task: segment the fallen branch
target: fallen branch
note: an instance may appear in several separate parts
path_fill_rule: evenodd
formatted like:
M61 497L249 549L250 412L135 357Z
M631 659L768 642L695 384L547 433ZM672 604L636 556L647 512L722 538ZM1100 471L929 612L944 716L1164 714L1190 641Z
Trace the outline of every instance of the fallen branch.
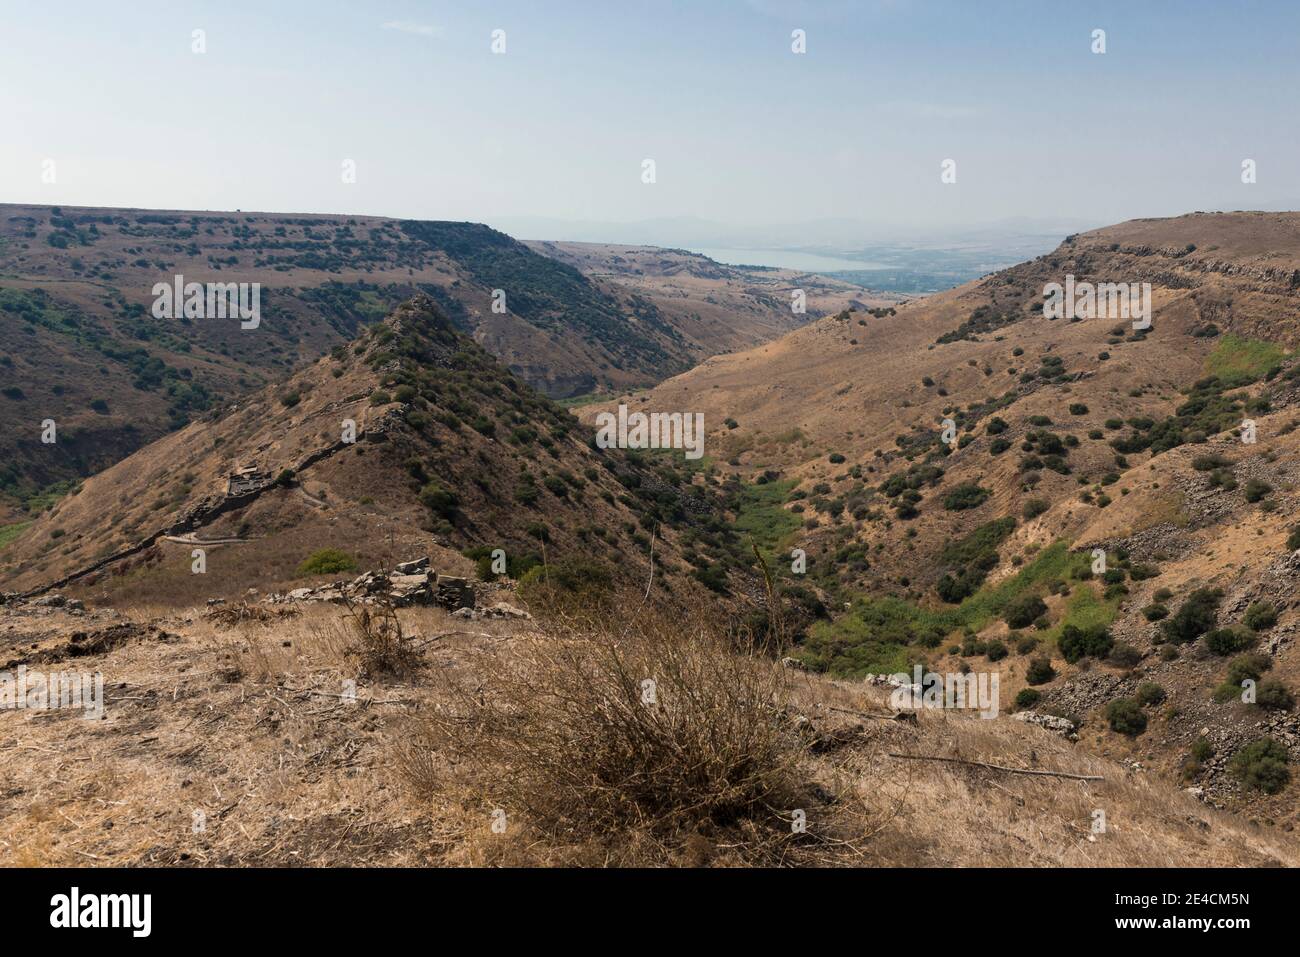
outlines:
M1042 776L1048 776L1089 781L1102 781L1105 777L1094 775L1083 775L1057 771L1027 769L1007 767L988 763L948 757L917 755L896 753L890 752L890 757L914 760L922 760L951 763L980 767L1009 773Z
M828 706L829 710L868 719L900 721L916 723L917 719L916 713L911 711L901 711L881 713L866 712L834 706Z

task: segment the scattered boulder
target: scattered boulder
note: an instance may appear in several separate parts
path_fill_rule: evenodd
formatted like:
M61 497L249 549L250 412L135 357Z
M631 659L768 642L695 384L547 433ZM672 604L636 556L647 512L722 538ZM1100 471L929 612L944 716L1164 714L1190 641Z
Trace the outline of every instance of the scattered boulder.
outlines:
M517 620L531 620L532 616L528 612L503 602L499 602L491 606L484 608L462 607L452 613L453 617L466 620L500 619Z
M1073 740L1078 738L1076 725L1068 719L1059 716L1046 714L1027 710L1014 713L1011 719L1039 726Z
M474 592L467 579L456 577L438 575L435 598L436 603L442 607L452 609L473 608L475 603Z

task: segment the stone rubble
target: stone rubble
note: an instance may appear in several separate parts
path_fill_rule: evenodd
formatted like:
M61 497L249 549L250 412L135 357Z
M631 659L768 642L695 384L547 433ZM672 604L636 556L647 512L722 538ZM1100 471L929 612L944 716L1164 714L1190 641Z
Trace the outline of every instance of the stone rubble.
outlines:
M270 594L260 600L265 604L280 604L299 602L315 602L372 604L386 602L398 607L417 605L437 605L451 610L474 609L476 602L474 590L470 582L464 578L438 574L430 568L429 558L425 557L397 564L391 573L371 570L350 581L340 580L321 586L297 588L285 593ZM485 613L485 617L510 617L505 614L491 615Z
M484 608L462 607L453 612L453 617L469 620L504 619L531 620L532 616L528 612L504 602L497 602L496 604Z
M1073 741L1078 740L1077 728L1074 722L1062 717L1028 710L1014 713L1011 717L1015 720L1039 726L1065 737Z

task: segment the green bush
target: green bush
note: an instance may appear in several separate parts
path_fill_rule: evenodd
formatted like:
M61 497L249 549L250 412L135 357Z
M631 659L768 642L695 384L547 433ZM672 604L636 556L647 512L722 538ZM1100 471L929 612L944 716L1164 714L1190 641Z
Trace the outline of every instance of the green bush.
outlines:
M1023 628L1032 624L1047 612L1047 606L1039 596L1032 594L1024 594L1011 601L1004 610L1003 617L1010 628Z
M1223 593L1217 589L1200 588L1196 590L1188 597L1175 615L1162 623L1162 630L1168 640L1176 644L1184 644L1193 641L1214 627L1216 620L1216 612Z
M1016 650L1018 655L1026 655L1030 654L1037 648L1040 643L1040 639L1036 636L1030 635L1018 635L1015 639Z
M1259 790L1269 794L1275 794L1282 790L1290 780L1289 757L1286 747L1271 738L1263 737L1252 742L1238 751L1229 762L1229 768L1247 790Z
M1026 501L1022 509L1022 514L1025 520L1030 520L1046 512L1050 507L1048 502L1042 499L1031 499Z
M350 555L338 549L332 548L324 548L313 553L304 560L298 567L298 574L305 576L309 575L330 574L347 571L355 570L357 566L356 560Z
M1218 453L1204 455L1195 457L1192 461L1193 468L1198 471L1210 471L1231 466L1230 461Z
M1122 642L1116 642L1107 657L1108 662L1120 667L1127 668L1135 667L1142 659L1141 653L1132 645Z
M455 514L459 503L459 499L455 492L446 488L434 479L421 488L419 495L420 502L441 518L450 520Z
M1047 657L1038 657L1031 660L1026 673L1026 680L1029 685L1039 685L1048 683L1056 677L1056 673Z
M1162 604L1153 604L1143 607L1142 612L1143 616L1149 621L1156 621L1166 618L1169 614L1168 608Z
M1227 683L1239 688L1244 680L1259 680L1263 673L1271 669L1273 661L1266 655L1256 653L1243 655L1233 659L1229 665L1226 679Z
M728 589L726 570L722 564L709 564L692 570L692 576L707 588L719 594L726 594Z
M982 504L992 494L989 490L981 487L974 483L963 483L953 488L943 499L943 505L946 510L957 511L975 508Z
M609 596L612 586L612 574L606 566L584 558L568 557L547 565L537 565L528 570L519 581L518 592L526 603L546 605L557 601L567 604L583 606L603 603Z
M1041 699L1041 693L1033 688L1025 688L1018 692L1014 702L1016 710L1028 710L1033 708Z
M1146 731L1148 720L1147 715L1136 700L1122 697L1112 701L1107 705L1105 713L1112 731L1130 736L1136 736Z
M1143 707L1158 705L1166 699L1166 693L1161 686L1153 682L1142 682L1135 691L1134 697L1138 704Z
M1267 494L1273 490L1272 486L1267 483L1257 479L1252 479L1245 485L1244 494L1247 502L1254 503L1261 501Z
M1280 681L1276 679L1268 679L1259 683L1256 692L1256 705L1267 709L1289 711L1295 706L1295 699L1290 690Z
M1231 628L1220 628L1206 634L1204 639L1207 649L1217 655L1225 657L1248 648L1254 636L1247 630L1239 627Z
M1243 623L1253 631L1262 631L1267 630L1275 625L1278 619L1278 612L1275 606L1267 602L1255 602L1249 606L1243 618Z
M1066 661L1073 664L1085 657L1103 659L1110 651L1115 641L1104 625L1094 625L1082 629L1070 624L1063 626L1058 642L1058 647Z

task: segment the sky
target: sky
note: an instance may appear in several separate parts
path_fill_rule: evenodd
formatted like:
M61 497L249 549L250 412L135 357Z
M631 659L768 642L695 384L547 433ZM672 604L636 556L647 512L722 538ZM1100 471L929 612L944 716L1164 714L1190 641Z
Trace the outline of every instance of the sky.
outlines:
M502 223L530 221L626 223L686 218L741 227L851 220L888 228L954 229L1017 217L1102 223L1200 210L1300 207L1300 136L1294 106L1300 83L1300 2L915 0L726 0L463 2L90 2L0 2L0 202L365 214ZM1245 158L1256 161L1256 183L1240 181ZM942 163L955 160L956 182L941 182ZM792 52L794 30L805 31L806 53ZM491 50L494 30L504 31L505 53ZM1092 52L1097 29L1105 30L1105 54ZM654 160L654 183L643 182L644 160Z

